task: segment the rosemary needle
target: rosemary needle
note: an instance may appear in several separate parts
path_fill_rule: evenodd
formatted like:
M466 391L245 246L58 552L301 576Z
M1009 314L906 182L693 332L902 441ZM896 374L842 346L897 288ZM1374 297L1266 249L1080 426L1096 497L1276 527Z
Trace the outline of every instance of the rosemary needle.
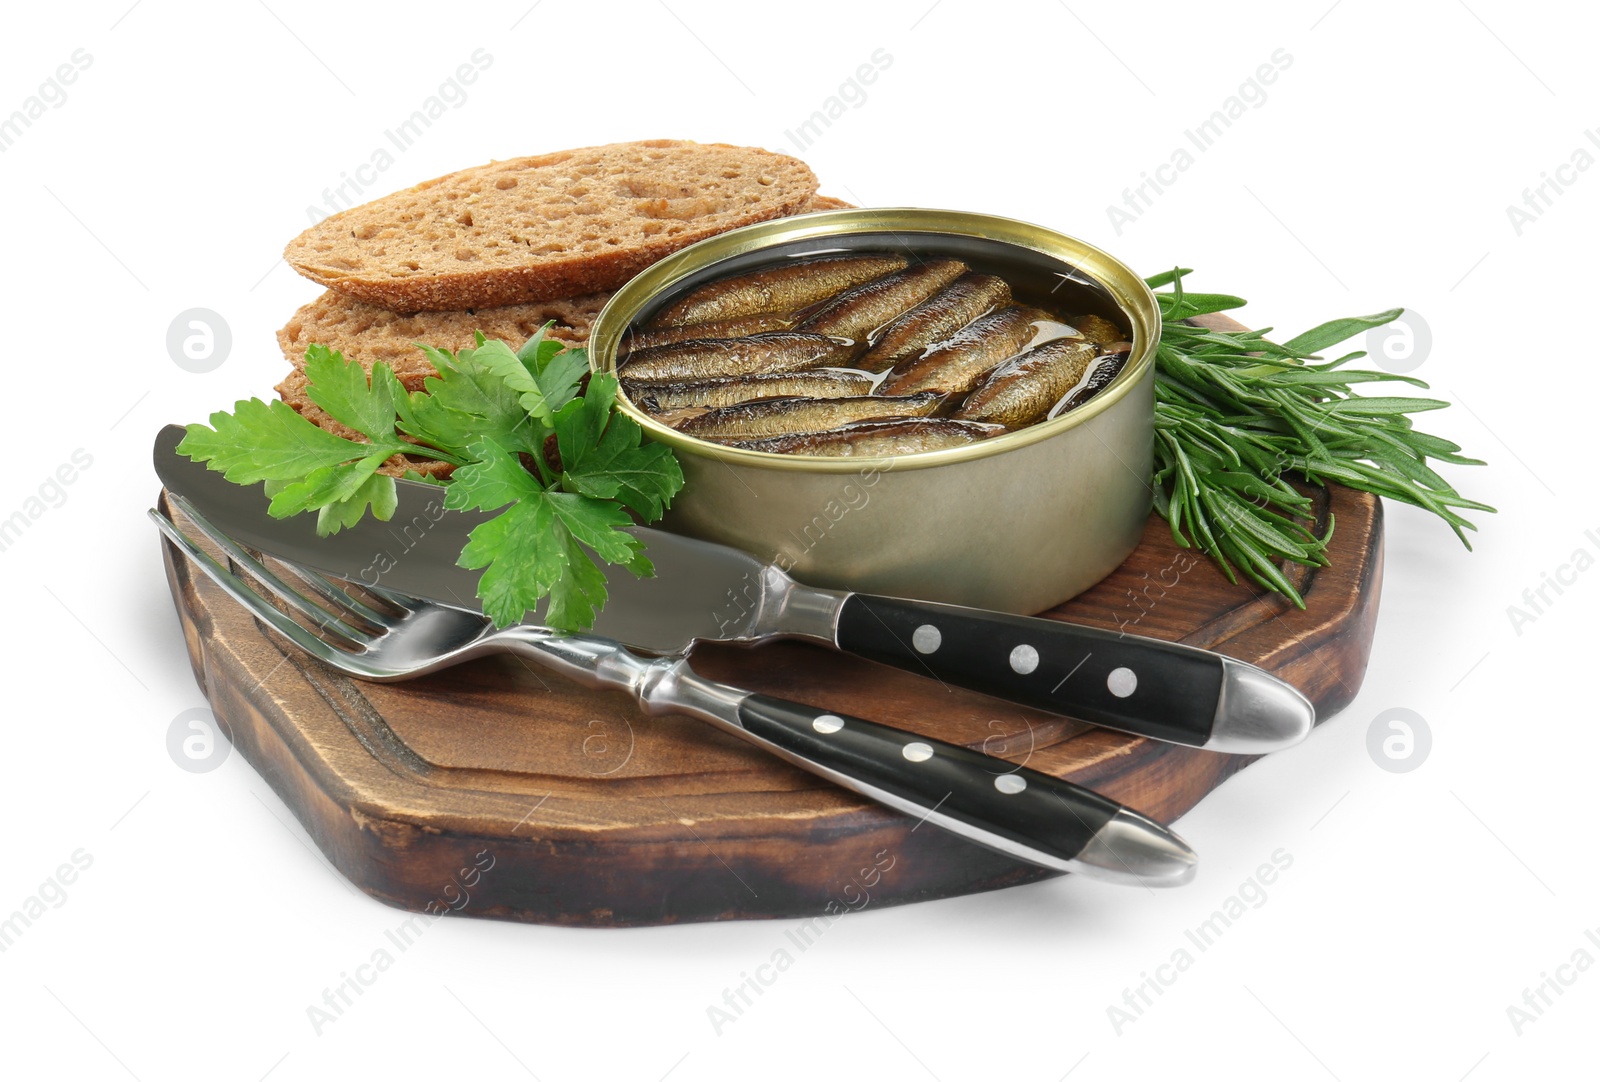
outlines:
M1447 407L1447 401L1416 397L1371 397L1352 394L1352 386L1365 383L1402 383L1426 390L1425 382L1405 375L1342 367L1366 354L1360 350L1323 362L1320 353L1366 330L1392 322L1403 309L1330 321L1280 344L1267 339L1270 328L1232 333L1196 326L1189 319L1244 306L1241 297L1185 292L1182 278L1193 272L1181 268L1146 279L1152 288L1172 287L1156 294L1164 324L1156 354L1155 423L1155 508L1167 519L1177 544L1206 552L1235 583L1239 574L1304 606L1304 600L1284 572L1284 562L1323 567L1334 521L1319 538L1307 525L1313 502L1290 482L1293 477L1321 485L1336 483L1424 508L1444 520L1470 550L1465 531L1476 528L1460 511L1494 512L1488 505L1464 498L1428 464L1483 465L1481 460L1461 456L1458 444L1414 429L1411 415Z

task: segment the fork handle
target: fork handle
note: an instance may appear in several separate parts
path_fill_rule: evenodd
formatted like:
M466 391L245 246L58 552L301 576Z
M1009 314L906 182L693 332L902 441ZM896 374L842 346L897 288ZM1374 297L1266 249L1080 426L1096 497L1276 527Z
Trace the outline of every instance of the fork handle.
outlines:
M787 761L885 805L990 848L1046 867L1124 883L1178 886L1193 877L1196 856L1180 838L1157 823L1092 790L977 751L868 720L751 692L738 701L739 732Z
M864 719L759 694L701 677L681 658L645 659L606 639L524 633L524 643L547 663L589 684L627 688L649 714L681 713L707 720L797 766L894 809L988 847L1045 867L1118 882L1148 885L1180 885L1193 877L1196 857L1187 844L1163 826L1090 789L973 750Z
M1000 851L1053 869L1096 873L1108 869L1078 860L1100 831L1124 810L1119 804L1084 788L968 749L874 722L758 694L749 694L739 703L738 716L744 732L784 759L886 805ZM1113 861L1112 872L1124 871Z

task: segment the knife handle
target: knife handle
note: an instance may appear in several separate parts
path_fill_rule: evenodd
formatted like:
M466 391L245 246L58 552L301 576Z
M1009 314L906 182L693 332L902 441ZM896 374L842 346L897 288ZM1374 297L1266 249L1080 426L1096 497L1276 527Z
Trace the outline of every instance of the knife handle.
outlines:
M1110 799L1081 786L962 747L877 723L759 694L750 694L739 703L738 716L742 729L784 759L882 803L991 848L1045 867L1119 882L1149 885L1181 885L1193 877L1196 857L1187 844L1166 828Z
M847 652L1009 701L1152 739L1226 752L1259 754L1296 743L1308 734L1316 718L1313 706L1297 690L1257 667L1199 648L1063 622L911 600L851 593L840 607L835 632L836 645Z

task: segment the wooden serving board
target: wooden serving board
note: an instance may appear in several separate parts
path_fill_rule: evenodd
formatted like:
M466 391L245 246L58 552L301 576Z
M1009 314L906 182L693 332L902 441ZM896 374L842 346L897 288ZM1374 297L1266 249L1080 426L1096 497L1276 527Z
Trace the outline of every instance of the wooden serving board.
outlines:
M643 718L624 693L586 690L512 657L485 659L416 681L389 685L356 683L278 641L163 542L167 571L197 679L238 751L266 778L338 869L371 896L401 908L580 926L621 926L724 919L818 915L995 889L1055 874L981 848L857 797L692 718ZM1323 720L1353 699L1364 675L1382 580L1382 513L1377 498L1336 487L1319 495L1318 528L1337 516L1330 567L1301 577L1307 610L1227 582L1208 560L1175 547L1164 521L1152 515L1138 550L1110 578L1047 616L1209 647L1261 666L1304 690ZM1097 789L1165 822L1174 819L1250 761L1095 729L807 644L784 642L750 648L705 645L694 652L695 668L713 678L964 744Z

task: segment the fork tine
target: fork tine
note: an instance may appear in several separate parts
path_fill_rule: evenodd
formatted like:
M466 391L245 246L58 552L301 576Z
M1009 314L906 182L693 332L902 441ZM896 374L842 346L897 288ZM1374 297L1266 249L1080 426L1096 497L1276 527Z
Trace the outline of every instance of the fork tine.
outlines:
M354 597L336 581L304 565L284 560L279 560L284 567L303 579L331 602L348 606L362 618L376 625L387 627L393 627L399 620L372 608ZM373 584L358 582L352 584L401 612L402 618L435 603Z
M376 597L397 608L407 611L421 607L429 604L414 597L375 585L369 586L363 582L362 588Z
M173 521L157 510L152 509L147 513L164 535L225 592L254 615L303 650L337 668L354 671L352 655L345 649L338 647L310 632L249 587L244 581L205 552L179 530Z
M332 579L304 565L280 559L278 564L326 601L348 611L359 620L380 628L393 627L397 619L375 609L356 598Z
M266 567L264 563L248 553L231 538L207 521L186 499L175 493L169 493L170 500L191 519L202 535L223 550L233 561L259 580L274 596L317 625L319 630L326 631L346 641L353 649L365 649L373 638L311 602Z

